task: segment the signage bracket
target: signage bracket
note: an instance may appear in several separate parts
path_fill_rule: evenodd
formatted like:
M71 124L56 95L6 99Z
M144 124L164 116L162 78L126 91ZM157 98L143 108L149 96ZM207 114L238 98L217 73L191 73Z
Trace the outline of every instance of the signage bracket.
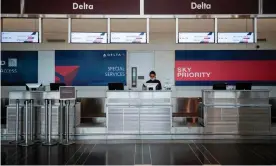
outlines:
M258 34L257 27L257 18L255 18L253 19L253 23L254 37L254 43L257 43L258 38L257 37L257 32Z
M110 27L111 23L110 18L108 18L107 21L107 43L110 43L111 37L110 39L111 33L111 29L110 31L111 27L110 29L111 25Z
M42 18L39 18L39 43L42 43L43 39L42 41L42 35L43 31L42 26Z
M147 21L146 27L147 26L146 28L147 32L146 31L147 35L146 38L147 36L146 43L149 43L150 27L150 25L149 21L150 21L148 17L146 21Z
M176 25L176 43L179 43L179 22L178 18L175 19Z
M71 25L72 27L72 22L71 18L68 18L68 42L70 45L71 41L71 34L72 28Z
M215 44L218 43L218 19L216 18L214 18L214 24L215 28L214 26L215 32L214 31L215 38Z

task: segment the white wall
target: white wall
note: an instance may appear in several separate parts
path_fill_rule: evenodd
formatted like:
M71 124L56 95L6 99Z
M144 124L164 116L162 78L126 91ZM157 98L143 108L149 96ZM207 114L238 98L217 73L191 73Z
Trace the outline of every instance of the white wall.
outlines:
M133 52L129 51L128 54L127 59L128 57L128 87L132 89L138 90L142 90L143 83L145 83L149 78L148 73L153 70L155 70L155 56L153 51L151 52L145 52L141 51ZM133 67L137 67L137 76L142 76L145 78L143 79L138 79L137 82L137 87L135 88L131 88L131 78L132 74L131 73L131 68Z
M54 82L55 80L55 51L39 51L38 54L38 82L43 84L44 85L49 85L49 84Z
M154 52L155 56L155 70L157 74L157 78L160 80L162 80L163 84L167 81L169 81L170 84L174 85L174 69L175 55L175 51L156 51Z

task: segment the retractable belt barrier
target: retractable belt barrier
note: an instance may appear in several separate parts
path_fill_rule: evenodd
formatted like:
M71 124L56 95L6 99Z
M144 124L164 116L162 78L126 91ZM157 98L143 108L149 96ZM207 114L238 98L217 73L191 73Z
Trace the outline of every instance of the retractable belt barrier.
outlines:
M44 106L40 104L36 98L39 96L40 100L44 101L45 113L45 122L44 129L45 137L44 142L42 142L42 145L49 146L55 145L58 143L64 145L69 145L75 142L70 138L70 123L74 123L70 121L70 101L76 101L76 92L75 87L65 86L61 87L59 92L55 92L51 91L50 92L42 91L18 91L10 92L9 96L10 102L12 108L15 100L16 113L15 114L16 118L15 123L15 139L9 143L13 144L17 144L21 146L29 146L42 141L38 140L37 139L37 131L33 129L39 126L36 122L36 127L32 122L37 121L34 111L36 111L35 107L40 107ZM51 137L53 137L52 133L53 113L52 115L53 103L54 100L59 100L58 121L58 142ZM24 110L21 116L20 109L20 101L24 101ZM20 117L24 117L22 124L24 129L20 131ZM15 113L10 113L13 119ZM13 131L13 122L10 122ZM23 132L24 139L20 138Z

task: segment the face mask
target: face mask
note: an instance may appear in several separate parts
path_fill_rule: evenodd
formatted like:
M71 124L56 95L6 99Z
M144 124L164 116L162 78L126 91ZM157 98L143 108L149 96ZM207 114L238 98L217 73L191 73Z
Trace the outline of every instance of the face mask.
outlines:
M154 79L156 78L151 78L152 81L156 80Z

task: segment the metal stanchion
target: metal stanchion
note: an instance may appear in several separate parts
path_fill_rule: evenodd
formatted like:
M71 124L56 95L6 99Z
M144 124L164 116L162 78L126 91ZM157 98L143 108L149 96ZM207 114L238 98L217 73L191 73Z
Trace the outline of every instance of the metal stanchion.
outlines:
M45 109L44 112L45 120L44 118L45 127L44 132L45 138L45 142L47 142L48 138L47 140L48 135L47 130L48 132L48 124L47 126L48 120L48 101L49 100L45 99L44 105Z
M62 145L64 138L64 110L63 105L64 107L63 102L63 100L60 100L60 104L59 117L59 126L60 124L59 131L59 140Z
M30 101L30 123L31 121L30 126L30 140L34 142L35 143L41 143L41 141L37 138L36 131L35 133L36 129L34 132L34 128L36 128L36 125L34 125L34 121L36 121L36 118L33 117L36 117L36 113L34 107L34 101L32 98Z
M16 119L15 124L16 122L15 127L16 127L15 130L15 140L10 142L10 144L17 144L22 142L22 140L19 140L19 104L20 102L18 98L16 101Z
M48 146L55 145L56 143L57 142L53 142L51 136L52 138L52 101L47 99L45 101L45 142L42 144ZM48 102L49 100L49 104L48 106ZM50 109L48 107L49 105Z
M29 105L28 106L29 102L27 99L25 102L25 138L23 143L19 144L19 145L24 146L28 146L33 144L33 142L29 141L29 129L28 131L29 125L29 121L28 123L29 119L28 117L29 115L29 107L28 109Z
M65 127L66 131L65 136L65 143L64 141L63 145L70 145L74 143L75 142L70 141L69 136L70 136L69 129L69 120L70 116L69 115L69 111L70 101L65 101L66 107L65 123Z
M33 101L31 98L30 103L30 141L33 141Z

